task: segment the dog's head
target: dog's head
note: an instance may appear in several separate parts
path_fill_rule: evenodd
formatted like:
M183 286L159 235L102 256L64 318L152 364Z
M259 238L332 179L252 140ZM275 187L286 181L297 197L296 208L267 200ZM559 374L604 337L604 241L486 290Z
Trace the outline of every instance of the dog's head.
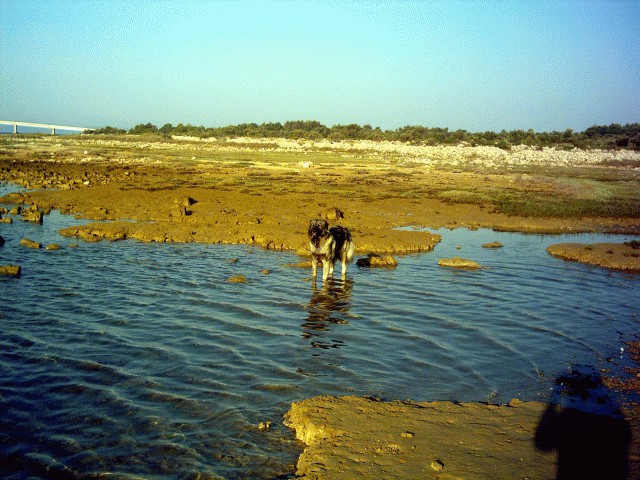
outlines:
M312 244L317 247L321 244L322 240L327 238L330 235L329 230L329 223L325 220L319 219L315 219L310 221L308 232L309 239Z

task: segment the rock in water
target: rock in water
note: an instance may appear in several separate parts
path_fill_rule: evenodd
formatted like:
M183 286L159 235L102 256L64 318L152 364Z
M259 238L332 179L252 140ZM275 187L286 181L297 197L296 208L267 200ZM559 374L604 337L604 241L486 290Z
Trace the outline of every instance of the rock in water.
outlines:
M243 275L237 275L230 277L227 281L231 283L245 283L247 282L247 278Z
M357 260L356 265L361 267L382 268L395 268L398 263L394 257L390 255L382 256L377 254L371 253L366 257L364 257Z
M41 244L32 240L27 238L23 238L20 242L20 245L26 246L26 247L35 249L39 249L43 246Z
M0 266L0 275L10 276L15 277L19 277L21 274L21 267L16 265L6 265L4 266Z
M456 257L450 258L443 258L438 261L438 265L444 267L466 269L480 269L484 268L481 265L474 261L455 256Z
M40 211L35 211L29 210L31 211L23 212L22 217L23 221L42 224L43 222L43 213Z
M483 248L502 248L503 246L504 245L499 242L496 241L488 243L482 245Z

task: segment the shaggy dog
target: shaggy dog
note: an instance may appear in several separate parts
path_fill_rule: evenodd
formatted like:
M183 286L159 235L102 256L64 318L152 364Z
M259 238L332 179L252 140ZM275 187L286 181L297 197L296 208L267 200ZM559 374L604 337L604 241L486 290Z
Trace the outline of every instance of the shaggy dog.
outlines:
M310 222L308 233L312 260L312 266L313 278L315 279L317 275L318 260L322 263L323 271L323 281L326 281L328 277L333 277L334 266L337 260L340 260L342 265L342 278L346 278L347 264L353 260L355 249L355 245L348 230L340 226L329 227L327 220L315 219Z

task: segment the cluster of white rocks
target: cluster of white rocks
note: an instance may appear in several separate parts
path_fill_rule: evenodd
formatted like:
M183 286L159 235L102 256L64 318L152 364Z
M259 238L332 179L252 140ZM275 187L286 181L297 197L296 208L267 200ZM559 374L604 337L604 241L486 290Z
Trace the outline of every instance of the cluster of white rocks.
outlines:
M394 141L348 140L341 141L274 138L254 138L244 137L220 139L185 136L172 136L173 142L136 141L134 137L130 140L83 137L78 140L66 139L54 147L68 146L75 144L100 148L133 149L143 151L173 150L177 151L186 150L188 155L194 160L213 152L228 151L255 151L315 153L328 152L351 158L373 159L380 162L401 163L416 163L425 165L464 166L480 166L492 168L527 165L550 166L615 166L640 169L640 151L626 150L583 150L579 149L565 150L552 147L535 147L519 145L506 150L491 146L472 146L468 144L427 146L410 144ZM90 155L59 159L53 150L50 161L98 161L100 156ZM129 157L115 160L121 163L151 163L159 161L147 157L135 158ZM13 139L18 142L29 140ZM41 141L48 141L44 136Z
M571 150L563 150L552 147L541 148L524 145L515 146L508 151L497 147L487 146L471 146L467 144L430 146L412 145L400 142L385 141L351 140L334 141L326 140L301 140L281 139L233 138L227 139L222 142L218 139L209 139L199 140L194 137L172 137L177 140L200 141L205 143L218 144L216 148L228 150L244 149L251 150L260 149L282 151L330 151L356 157L373 157L385 160L399 160L416 162L424 164L444 164L453 166L472 165L481 165L487 167L516 166L521 165L558 166L599 166L633 165L640 168L640 152L631 150L583 150L575 148Z

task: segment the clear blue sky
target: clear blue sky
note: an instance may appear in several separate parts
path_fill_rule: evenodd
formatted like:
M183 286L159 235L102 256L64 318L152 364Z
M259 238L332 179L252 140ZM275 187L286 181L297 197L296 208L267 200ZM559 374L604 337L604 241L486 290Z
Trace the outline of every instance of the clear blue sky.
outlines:
M640 122L640 0L470 1L234 1L0 0L0 119L99 127L110 125L125 128L146 122L218 126L247 122L270 122L302 119L319 121L327 125L357 123L393 129L410 124L472 131L526 129L545 131L571 129L579 131L593 125Z

